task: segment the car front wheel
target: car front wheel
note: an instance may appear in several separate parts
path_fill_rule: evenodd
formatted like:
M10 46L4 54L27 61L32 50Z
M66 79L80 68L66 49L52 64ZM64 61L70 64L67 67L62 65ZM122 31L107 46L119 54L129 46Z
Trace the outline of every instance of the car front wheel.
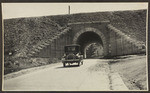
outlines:
M78 66L80 66L80 62L78 62Z

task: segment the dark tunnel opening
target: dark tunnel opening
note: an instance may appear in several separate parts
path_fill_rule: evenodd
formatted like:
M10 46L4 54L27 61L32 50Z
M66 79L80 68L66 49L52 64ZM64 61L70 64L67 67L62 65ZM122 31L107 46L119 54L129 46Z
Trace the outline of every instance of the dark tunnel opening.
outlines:
M101 45L103 48L103 43L101 38L97 33L90 31L92 32L86 32L80 35L77 40L77 45L78 43L81 47L80 48L82 56L83 54L85 59L86 58L85 55L86 57L85 50L86 46L87 46L92 43L97 43Z

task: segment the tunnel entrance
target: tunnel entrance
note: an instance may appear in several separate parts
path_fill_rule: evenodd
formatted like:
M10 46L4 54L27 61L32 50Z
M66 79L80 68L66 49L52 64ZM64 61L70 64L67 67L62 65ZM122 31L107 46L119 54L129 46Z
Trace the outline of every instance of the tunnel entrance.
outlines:
M87 52L86 54L87 50L88 48L89 50L88 46L92 45L90 44L95 44L100 47L103 47L103 43L101 38L97 33L90 31L86 32L85 32L80 35L77 39L76 43L80 45L81 46L80 50L81 48L81 54L85 57L83 58L87 58ZM98 46L96 50L98 52L99 51L98 48Z
M103 47L100 43L96 42L97 43L92 43L87 46L86 46L85 50L86 54L85 52L86 55L86 58L103 58L103 52L104 54L103 50Z

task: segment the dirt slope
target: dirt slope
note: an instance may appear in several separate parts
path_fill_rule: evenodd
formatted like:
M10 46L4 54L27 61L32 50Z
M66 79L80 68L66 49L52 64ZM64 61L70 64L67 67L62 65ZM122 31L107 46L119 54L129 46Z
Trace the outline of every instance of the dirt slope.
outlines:
M137 89L146 90L147 88L147 78L146 74L147 74L146 68L147 70L146 61L146 56L144 55L136 55L132 56L125 56L129 58L117 59L111 62L110 63L112 71L116 72L120 72L119 73L122 77L122 78L127 86L128 86L128 88L133 90Z

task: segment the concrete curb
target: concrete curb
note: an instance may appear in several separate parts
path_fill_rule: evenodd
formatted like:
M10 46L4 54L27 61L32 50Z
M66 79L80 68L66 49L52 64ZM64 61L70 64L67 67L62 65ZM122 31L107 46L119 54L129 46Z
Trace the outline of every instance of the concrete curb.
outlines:
M117 73L112 73L110 74L111 86L112 91L113 90L124 91L128 91L129 90L126 86L118 73L116 72Z

